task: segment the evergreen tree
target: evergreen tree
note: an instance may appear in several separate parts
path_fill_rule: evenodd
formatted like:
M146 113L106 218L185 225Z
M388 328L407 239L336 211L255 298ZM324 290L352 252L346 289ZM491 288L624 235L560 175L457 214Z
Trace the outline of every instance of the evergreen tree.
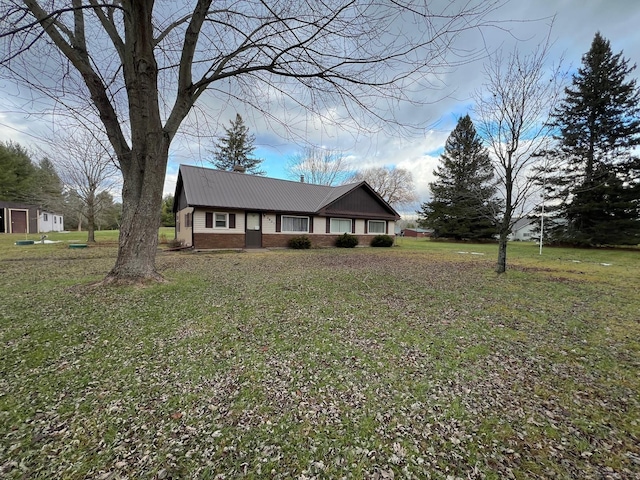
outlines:
M163 199L162 203L161 214L161 226L168 227L175 227L175 217L173 213L174 197L173 195L166 195Z
M52 162L47 158L43 158L36 167L34 193L37 198L37 204L43 208L50 211L60 213L63 205L63 187L62 182Z
M638 159L633 156L633 151L640 143L640 93L634 80L625 80L635 68L620 53L613 55L609 41L596 33L590 49L582 58L582 65L574 75L571 86L565 89L565 97L554 114L554 126L558 129L557 147L546 155L564 165L548 180L550 197L556 205L551 208L551 239L582 245L629 244L640 244L640 220Z
M459 119L457 125L446 141L444 152L441 156L441 163L433 173L439 180L429 184L433 200L423 204L419 212L421 224L428 228L433 228L435 237L468 238L472 239L489 238L496 234L497 217L500 205L495 198L496 190L493 167L487 150L483 146L469 115Z
M16 143L12 142L0 143L0 200L12 201L30 203L34 203L34 190L36 186L36 168L33 164L27 151L23 147Z
M230 121L232 127L228 128L224 127L225 135L219 138L212 153L215 160L211 162L217 169L231 171L242 169L248 173L264 176L265 172L259 169L262 159L251 158L255 148L254 146L255 136L248 133L248 127L245 126L241 116L237 113L235 121Z

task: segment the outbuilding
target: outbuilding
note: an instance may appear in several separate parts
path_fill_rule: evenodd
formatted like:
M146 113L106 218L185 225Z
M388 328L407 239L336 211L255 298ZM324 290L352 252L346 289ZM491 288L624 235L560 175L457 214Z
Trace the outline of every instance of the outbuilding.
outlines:
M63 216L58 214L48 212L41 209L37 206L18 202L0 201L0 233L33 234L64 230Z

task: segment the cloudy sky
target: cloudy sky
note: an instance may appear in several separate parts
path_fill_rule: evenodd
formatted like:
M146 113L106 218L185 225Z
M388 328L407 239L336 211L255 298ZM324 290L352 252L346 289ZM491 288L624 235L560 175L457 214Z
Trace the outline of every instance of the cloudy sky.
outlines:
M447 137L461 115L468 113L473 117L472 92L481 87L483 62L479 60L456 68L438 77L440 89L424 91L424 98L429 104L418 109L402 107L396 112L400 119L421 126L414 134L380 131L372 134L362 131L346 131L336 126L323 126L314 118L302 112L296 117L308 143L344 152L355 169L377 166L393 166L407 169L412 172L420 200L428 199L428 183L433 180L432 174ZM589 48L594 35L598 31L611 42L614 53L621 51L633 63L640 63L640 2L636 0L542 0L530 1L512 0L492 15L494 19L501 20L500 28L484 29L482 36L463 36L458 48L469 48L464 42L472 43L474 48L482 41L490 51L500 49L510 52L517 43L520 53L530 53L547 35L551 18L555 16L551 37L553 44L550 60L556 61L563 56L566 70L574 69L580 65L581 57ZM262 114L237 104L231 104L216 115L217 120L207 124L205 136L187 136L173 143L164 191L173 194L178 165L182 163L207 166L213 135L222 134L222 127L239 112L256 138L256 156L264 159L263 166L269 177L287 178L286 166L288 159L300 149L300 145L287 138L283 124L266 121ZM31 96L3 80L0 85L0 141L14 140L28 146L36 145L53 118L27 114L38 113L39 103L26 101ZM273 118L291 117L291 113L275 109L268 111ZM198 107L207 110L207 100ZM634 77L640 76L639 71L634 71Z

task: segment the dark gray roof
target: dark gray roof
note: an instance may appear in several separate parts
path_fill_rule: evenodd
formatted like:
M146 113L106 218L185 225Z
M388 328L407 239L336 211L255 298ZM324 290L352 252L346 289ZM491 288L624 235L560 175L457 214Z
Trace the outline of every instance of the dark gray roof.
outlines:
M512 230L516 230L520 229L537 222L536 220L526 217L519 217L513 225Z
M362 185L362 183L349 184L335 187L283 180L236 172L231 172L186 165L181 165L179 179L182 183L187 204L191 206L228 208L229 209L256 209L270 211L313 213L328 205L349 192Z

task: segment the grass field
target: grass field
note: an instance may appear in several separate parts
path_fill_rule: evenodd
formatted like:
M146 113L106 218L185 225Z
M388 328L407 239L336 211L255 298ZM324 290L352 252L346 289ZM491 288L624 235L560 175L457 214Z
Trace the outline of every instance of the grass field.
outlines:
M500 277L493 273L496 245L450 244L404 238L392 249L375 249L197 253L160 251L156 265L169 282L146 287L95 288L90 284L104 277L115 261L117 232L97 232L98 245L70 250L67 243L86 240L86 233L50 234L57 244L14 246L20 236L0 235L0 477L9 479L348 478L526 479L533 478L640 479L640 251L545 249L541 257L534 244L510 244L508 273Z

